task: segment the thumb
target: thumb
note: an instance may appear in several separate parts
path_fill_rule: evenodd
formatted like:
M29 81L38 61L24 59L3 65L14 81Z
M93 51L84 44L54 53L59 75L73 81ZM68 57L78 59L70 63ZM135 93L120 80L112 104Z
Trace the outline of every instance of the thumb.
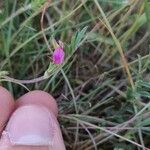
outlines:
M50 107L45 107L42 100L47 101L45 100L46 98L48 102L53 103L55 103L50 100L52 99L47 99L48 97L47 93L39 91L30 92L29 93L25 95L25 100L23 95L22 99L21 97L22 102L23 103L18 105L16 110L11 117L5 130L3 133L2 138L0 142L0 146L4 147L5 149L7 146L7 150L59 150L65 150L65 148L63 140L58 122L56 118L56 110L51 111ZM33 102L34 97L34 93L37 97L38 93L41 96L42 93L42 97L37 101ZM32 102L32 104L30 104L30 99Z

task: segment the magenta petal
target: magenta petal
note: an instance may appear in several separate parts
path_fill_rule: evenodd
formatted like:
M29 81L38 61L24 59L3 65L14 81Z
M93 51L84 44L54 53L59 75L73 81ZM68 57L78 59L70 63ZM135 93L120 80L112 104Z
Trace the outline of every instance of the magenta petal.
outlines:
M64 60L64 54L65 56L63 49L59 47L60 48L56 48L53 53L52 58L53 59L53 63L58 64L62 64Z

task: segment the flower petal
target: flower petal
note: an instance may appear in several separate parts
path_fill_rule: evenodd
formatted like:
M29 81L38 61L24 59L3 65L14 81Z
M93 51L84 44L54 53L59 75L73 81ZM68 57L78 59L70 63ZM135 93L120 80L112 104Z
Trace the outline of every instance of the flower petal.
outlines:
M58 64L62 64L64 60L64 55L65 57L64 50L63 49L59 47L60 48L56 48L53 53L52 60L53 58L53 63Z

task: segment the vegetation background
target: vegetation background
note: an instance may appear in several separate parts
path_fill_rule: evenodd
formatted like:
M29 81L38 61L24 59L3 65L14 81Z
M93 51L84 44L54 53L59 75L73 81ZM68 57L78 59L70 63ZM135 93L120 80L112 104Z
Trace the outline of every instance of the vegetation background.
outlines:
M46 91L50 93L55 97L59 107L59 120L63 134L67 150L150 150L150 53L149 43L150 23L150 2L147 0L53 0L49 1L43 0L6 0L0 2L0 83L11 91L16 98L30 90L38 89ZM54 39L63 41L65 46L65 60L63 64L59 65L53 64L51 60L52 50L54 50ZM44 35L48 42L46 43ZM43 21L41 18L43 13Z

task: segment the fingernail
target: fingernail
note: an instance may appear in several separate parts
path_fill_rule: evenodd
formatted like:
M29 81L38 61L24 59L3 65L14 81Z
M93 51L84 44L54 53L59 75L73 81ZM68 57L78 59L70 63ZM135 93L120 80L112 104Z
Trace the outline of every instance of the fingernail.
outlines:
M29 106L24 106L20 107L15 111L10 119L6 128L6 131L9 137L11 143L17 145L52 145L53 140L55 133L55 126L56 122L55 121L55 117L53 113L51 113L45 108L41 106L31 105L27 105Z

